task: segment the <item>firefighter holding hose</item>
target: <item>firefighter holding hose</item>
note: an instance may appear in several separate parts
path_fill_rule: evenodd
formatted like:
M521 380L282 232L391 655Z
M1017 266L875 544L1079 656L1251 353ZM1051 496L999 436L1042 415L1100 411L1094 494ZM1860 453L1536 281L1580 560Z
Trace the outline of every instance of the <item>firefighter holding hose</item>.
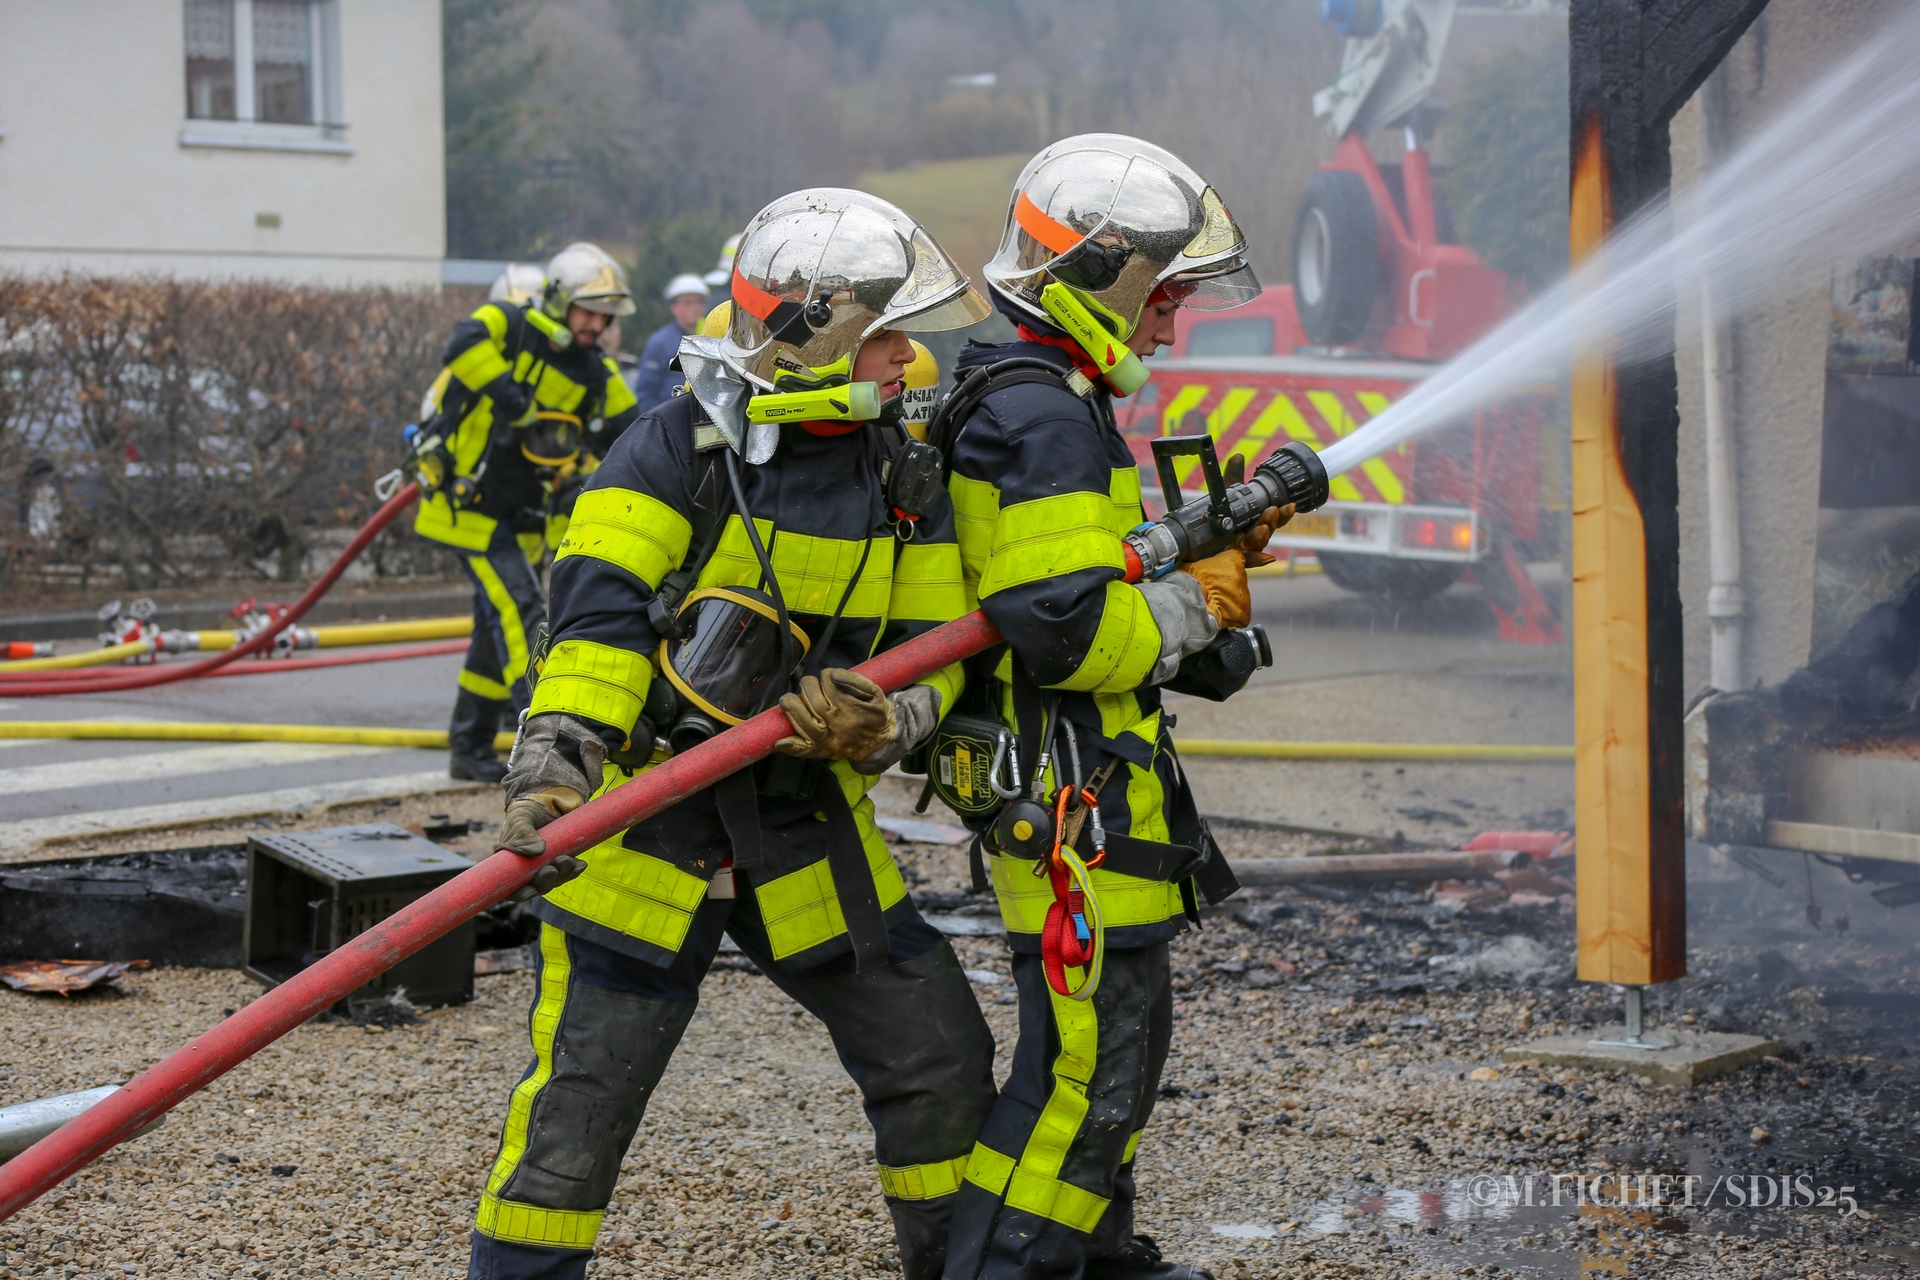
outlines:
M534 1063L513 1094L478 1212L469 1276L491 1280L580 1277L644 1109L690 1019L723 935L828 1029L875 1126L879 1176L908 1280L940 1275L955 1196L973 1141L993 1101L992 1038L950 944L919 915L875 822L867 791L877 775L923 741L962 689L957 664L890 696L848 667L966 612L959 547L938 464L892 414L914 351L908 333L962 327L990 309L927 232L893 206L864 193L816 188L778 199L755 216L737 248L724 331L686 335L677 357L689 389L648 410L587 482L553 567L549 646L508 770L501 846L533 857L545 850L537 827L777 701L793 725L777 754L536 875L542 961L531 1023Z
M638 413L634 397L598 341L612 319L634 311L624 272L610 256L593 244L575 243L553 257L534 295L512 300L527 284L503 277L510 287L455 326L422 424L414 434L411 468L423 488L415 532L454 551L474 588L474 628L449 727L451 777L499 782L507 772L492 743L504 716L510 725L528 705L531 662L545 618L545 599L535 566L544 554L548 480L572 465L594 440L617 435Z
M1018 326L1018 342L963 350L958 387L931 430L947 448L966 587L1009 643L969 663L968 711L1001 719L1012 735L992 780L1006 804L971 824L983 831L985 862L1013 947L1021 1031L1011 1074L970 1158L959 1199L946 1274L952 1280L1084 1275L1089 1280L1202 1280L1208 1272L1163 1260L1151 1238L1133 1234L1133 1160L1170 1046L1172 1006L1168 941L1197 921L1197 896L1215 902L1238 887L1197 812L1167 734L1159 690L1250 617L1246 567L1293 508L1268 508L1241 542L1152 581L1129 585L1123 536L1143 521L1139 475L1110 404L1146 381L1140 358L1172 342L1176 308L1227 309L1258 295L1242 235L1212 187L1174 155L1132 137L1091 134L1054 143L1020 173L999 251L984 271L999 310Z

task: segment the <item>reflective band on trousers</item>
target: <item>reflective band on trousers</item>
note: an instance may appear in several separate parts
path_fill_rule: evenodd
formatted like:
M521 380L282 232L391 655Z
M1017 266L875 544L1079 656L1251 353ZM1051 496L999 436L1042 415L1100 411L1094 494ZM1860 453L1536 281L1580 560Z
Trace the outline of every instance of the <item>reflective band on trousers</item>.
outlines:
M1085 1120L1089 1105L1086 1089L1095 1069L1098 1044L1098 1020L1092 1002L1077 1002L1049 992L1052 1014L1062 1047L1052 1066L1053 1088L1017 1161L977 1143L968 1165L967 1180L1004 1199L1006 1205L1090 1234L1107 1208L1109 1200L1064 1181L1058 1176L1074 1138Z
M531 1041L537 1058L528 1076L514 1089L498 1155L481 1200L475 1226L481 1234L514 1243L582 1249L591 1248L604 1212L556 1210L502 1200L497 1197L525 1154L533 1102L552 1077L554 1042L565 1004L571 961L564 933L544 926L540 939L542 958L539 993L530 1021Z
M476 1219L476 1230L481 1234L510 1243L583 1250L592 1248L605 1212L556 1210L500 1200L490 1193L483 1193Z
M969 1156L965 1154L950 1160L911 1166L878 1166L884 1195L894 1199L918 1201L935 1199L956 1193L967 1171Z
M457 686L483 698L495 701L507 701L511 696L511 690L504 684L463 668L457 675Z
M546 895L553 905L573 915L657 947L670 954L677 953L685 939L694 913L708 894L708 881L651 855L625 848L620 834L580 855L588 865L587 872Z
M527 674L530 660L524 623L519 608L510 592L490 562L483 556L471 556L468 561L469 565L501 619L501 627L507 649L502 666L502 681L510 686Z
M1184 909L1178 884L1127 876L1097 868L1091 874L1106 928L1157 924ZM1039 936L1054 897L1049 879L1031 874L1035 861L994 854L990 859L991 877L1003 920L1010 933Z
M626 847L623 832L581 854L588 871L546 895L551 904L573 915L675 954L683 944L693 916L706 895L708 881L658 857ZM847 928L825 856L800 869L756 882L753 888L776 960L789 960L844 936ZM871 803L863 794L870 781L855 774L841 761L832 768L844 791L851 791L850 805L875 882L881 911L892 908L907 896L903 877L873 819ZM622 769L609 765L600 795L629 780ZM541 709L540 692L548 687L545 679L536 689L535 710Z

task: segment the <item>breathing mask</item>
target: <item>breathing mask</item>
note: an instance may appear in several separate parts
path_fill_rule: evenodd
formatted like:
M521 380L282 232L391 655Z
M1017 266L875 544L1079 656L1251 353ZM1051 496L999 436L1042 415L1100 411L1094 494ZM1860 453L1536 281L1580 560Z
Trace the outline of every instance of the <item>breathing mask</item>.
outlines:
M809 640L800 626L788 619L789 636L783 644L776 607L769 595L750 587L708 587L690 593L678 613L685 639L665 641L662 651L662 672L683 703L666 737L673 751L684 751L763 710L786 689L786 677L808 650Z

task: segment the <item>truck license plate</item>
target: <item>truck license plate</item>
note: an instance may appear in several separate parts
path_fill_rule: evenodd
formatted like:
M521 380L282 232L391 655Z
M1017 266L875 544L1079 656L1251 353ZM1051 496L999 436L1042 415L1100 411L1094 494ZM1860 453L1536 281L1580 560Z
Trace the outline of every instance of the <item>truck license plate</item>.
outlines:
M1316 513L1297 514L1284 529L1289 536L1335 541L1337 534L1336 516L1330 514Z

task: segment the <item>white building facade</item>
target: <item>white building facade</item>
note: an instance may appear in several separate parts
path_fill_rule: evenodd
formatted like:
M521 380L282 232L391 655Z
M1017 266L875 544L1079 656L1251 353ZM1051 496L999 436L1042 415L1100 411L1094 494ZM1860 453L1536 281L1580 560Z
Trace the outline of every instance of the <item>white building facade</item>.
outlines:
M0 0L0 272L269 279L314 284L440 285L445 245L441 0Z

